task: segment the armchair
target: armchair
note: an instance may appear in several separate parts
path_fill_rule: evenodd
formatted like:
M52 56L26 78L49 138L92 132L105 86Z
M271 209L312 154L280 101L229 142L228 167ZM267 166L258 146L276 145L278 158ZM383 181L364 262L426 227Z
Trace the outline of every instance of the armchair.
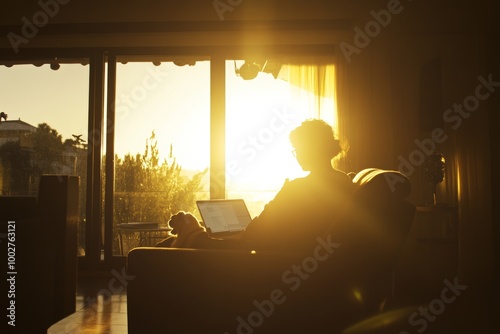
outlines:
M307 254L287 254L268 252L251 252L239 250L212 250L157 248L135 248L128 255L127 273L133 277L127 288L128 333L246 333L339 333L349 326L380 312L383 303L391 294L392 274L398 249L402 245L410 227L415 208L404 199L410 192L409 180L399 172L368 169L357 174L353 179L358 188L354 197L354 208L349 218L355 228L346 245L334 244L327 235L318 238L316 246Z

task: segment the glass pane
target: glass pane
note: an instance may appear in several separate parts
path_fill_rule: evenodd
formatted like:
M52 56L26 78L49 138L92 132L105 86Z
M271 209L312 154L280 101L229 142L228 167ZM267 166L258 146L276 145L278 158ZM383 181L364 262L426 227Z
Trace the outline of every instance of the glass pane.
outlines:
M289 140L289 132L309 118L320 118L335 127L336 113L333 86L334 78L333 65L321 64L293 65L268 61L265 65L257 63L247 63L242 60L231 60L226 62L226 121L227 131L226 140L227 198L244 198L252 217L259 215L265 204L269 202L279 190L287 178L292 179L306 175L294 158ZM318 73L325 73L321 71L328 71L328 79L317 88ZM251 75L252 65L257 65L258 74L252 79L255 72ZM318 94L320 88L324 92Z
M164 231L152 232L150 227L166 227L171 214L180 210L196 212L195 200L209 197L208 173L210 145L209 129L210 119L210 62L201 61L192 66L178 66L169 62L156 66L151 63L137 62L117 65L116 125L115 132L115 177L113 255L126 254L132 247L156 243L165 235ZM150 225L142 225L142 229L132 229L133 223Z
M47 64L39 67L31 65L16 65L9 68L0 66L0 89L2 93L0 111L8 117L0 119L0 195L12 196L19 195L37 196L39 177L43 174L65 174L80 176L80 217L78 227L78 255L85 255L86 180L87 154L89 67L78 64L60 64L59 70L53 70Z

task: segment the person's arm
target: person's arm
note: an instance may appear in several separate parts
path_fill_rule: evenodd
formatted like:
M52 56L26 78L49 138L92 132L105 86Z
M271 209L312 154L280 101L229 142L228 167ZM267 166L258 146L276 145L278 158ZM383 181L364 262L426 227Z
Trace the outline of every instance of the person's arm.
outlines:
M276 242L276 239L280 237L280 231L286 226L282 226L287 220L287 215L293 202L294 188L294 181L288 182L288 180L274 198L264 208L260 215L254 218L249 224L243 234L241 240L242 247L246 249L271 249Z

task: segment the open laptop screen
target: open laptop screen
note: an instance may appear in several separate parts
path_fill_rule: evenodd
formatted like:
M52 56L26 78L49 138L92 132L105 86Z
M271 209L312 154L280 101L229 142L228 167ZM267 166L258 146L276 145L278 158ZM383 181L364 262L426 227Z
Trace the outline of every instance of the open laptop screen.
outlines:
M218 234L224 234L244 231L251 220L251 217L243 199L226 199L224 200L207 200L197 201L197 205L204 225L210 235Z

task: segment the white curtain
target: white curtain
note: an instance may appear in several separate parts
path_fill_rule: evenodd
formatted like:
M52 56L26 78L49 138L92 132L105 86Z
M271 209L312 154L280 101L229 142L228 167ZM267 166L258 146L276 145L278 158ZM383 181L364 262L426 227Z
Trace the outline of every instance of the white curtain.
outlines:
M315 118L324 120L333 127L336 138L340 140L346 153L348 146L348 142L344 137L343 130L347 127L341 122L348 119L338 111L346 110L344 104L345 89L346 85L344 83L345 77L339 77L344 71L341 64L337 64L337 57L333 56L327 56L303 58L295 62L293 61L288 65L284 75L291 85L291 91L294 102L300 108L308 111L309 118ZM336 159L335 164L337 168L347 171L349 170L343 154Z

